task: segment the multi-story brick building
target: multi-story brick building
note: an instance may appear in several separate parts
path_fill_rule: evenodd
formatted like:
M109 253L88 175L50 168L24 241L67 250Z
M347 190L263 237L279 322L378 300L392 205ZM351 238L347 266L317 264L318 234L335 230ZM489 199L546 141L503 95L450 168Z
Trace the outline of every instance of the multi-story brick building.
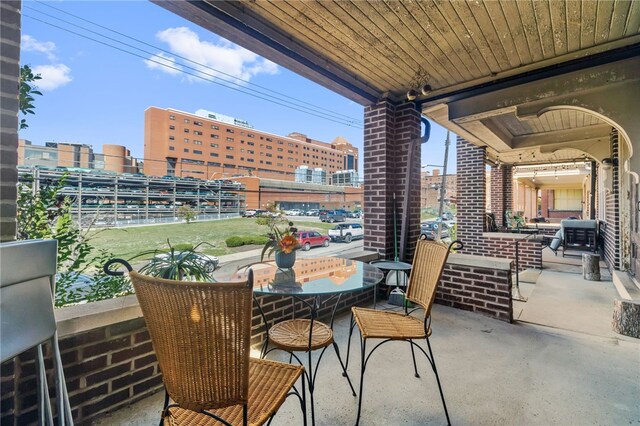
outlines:
M421 208L439 208L440 192L442 185L442 176L439 169L436 168L431 172L426 171L421 173ZM445 190L444 197L445 205L455 204L457 193L456 194L457 183L455 174L449 174L446 178Z
M287 136L281 136L254 129L248 122L209 111L199 110L194 114L171 109L163 109L151 106L145 112L144 160L144 174L157 176L166 175L207 179L220 172L224 176L251 175L274 179L294 181L296 167L304 165L313 168L322 168L326 171L328 180L333 172L348 169L357 169L358 159L358 149L341 137L337 137L331 144L311 139L301 133L292 133Z

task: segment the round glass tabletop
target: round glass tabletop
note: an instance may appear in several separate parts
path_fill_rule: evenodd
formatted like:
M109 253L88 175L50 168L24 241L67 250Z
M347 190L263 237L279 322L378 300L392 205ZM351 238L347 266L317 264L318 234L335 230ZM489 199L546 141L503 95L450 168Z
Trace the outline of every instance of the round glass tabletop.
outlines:
M272 262L258 263L236 272L231 277L224 277L229 281L245 279L249 267L253 270L254 286L254 293L262 295L285 295L308 296L325 295L353 292L377 285L383 278L383 274L377 267L359 261L329 257L297 259L293 269L280 269ZM221 277L215 277L222 281Z
M396 271L409 271L413 268L411 264L399 261L387 260L382 260L378 261L375 261L370 264L378 268L383 270Z

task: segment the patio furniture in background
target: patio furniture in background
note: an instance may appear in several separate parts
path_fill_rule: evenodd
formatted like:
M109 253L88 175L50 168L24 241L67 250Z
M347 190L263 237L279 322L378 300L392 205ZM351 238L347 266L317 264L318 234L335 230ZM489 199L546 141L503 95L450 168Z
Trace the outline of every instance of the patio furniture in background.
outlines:
M596 253L597 249L597 222L594 220L587 220L565 219L561 221L563 256L564 257L566 250L590 250Z
M288 396L293 392L300 400L306 425L306 405L303 379L301 394L293 387L304 372L304 367L250 357L250 340L252 309L252 276L240 282L224 283L211 283L167 280L143 275L133 271L126 261L114 259L105 264L105 271L114 263L122 263L128 268L162 373L166 394L161 424L210 425L227 424L260 425L270 420Z
M2 318L0 329L2 340L0 347L0 362L3 363L36 346L37 359L36 366L38 373L38 405L39 409L38 424L43 425L47 424L54 425L43 352L43 345L49 341L53 350L53 366L55 377L56 399L56 414L59 425L74 425L69 403L58 343L56 322L54 314L53 299L55 292L55 282L57 251L57 240L28 240L0 244L0 310Z
M359 424L363 395L364 372L373 352L384 343L396 340L401 340L409 342L411 347L415 376L419 377L415 358L414 347L421 351L426 357L434 371L448 424L450 421L442 389L429 339L431 332L430 321L430 312L435 296L436 290L451 248L462 249L462 244L458 241L454 241L448 246L440 243L423 240L419 240L416 247L406 297L408 301L418 304L424 311L424 317L420 319L410 315L405 305L405 314L357 307L352 307L352 325L349 337L349 350L354 321L361 333L361 364L360 387L356 425ZM366 344L368 339L382 339L367 355ZM425 339L427 343L429 354L425 352L423 348L415 343L415 339Z

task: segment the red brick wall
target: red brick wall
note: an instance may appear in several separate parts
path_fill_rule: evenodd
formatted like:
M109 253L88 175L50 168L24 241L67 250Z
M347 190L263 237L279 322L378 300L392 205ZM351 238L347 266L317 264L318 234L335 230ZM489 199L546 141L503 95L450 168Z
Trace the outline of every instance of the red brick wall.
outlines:
M515 240L504 237L488 237L483 235L486 199L485 167L486 161L486 147L479 147L459 137L457 141L457 180L458 192L457 215L457 238L464 243L464 253L469 254L510 259L515 261ZM492 199L497 198L496 207L505 210L507 205L512 204L513 190L511 184L512 168L508 165L502 165L500 172L496 171L498 183L494 183L492 173ZM542 246L540 240L530 241L520 243L520 270L532 267L541 269L542 261ZM496 213L496 221L498 225L502 222ZM504 196L496 197L496 192L501 192Z
M460 265L448 263L445 267L441 281L436 294L435 302L441 304L464 310L471 311L497 319L509 322L513 322L513 308L511 296L512 276L509 270L502 270Z
M497 227L502 227L506 226L505 215L505 210L513 210L513 168L509 165L499 165L501 167L493 166L491 170L491 210L495 215Z
M484 228L486 189L485 173L486 153L486 147L478 147L458 136L457 146L457 237L462 240L465 246L465 253L480 254L475 251L481 251L483 243L482 235Z
M108 409L113 410L145 397L161 389L161 376L146 327L142 318L128 321L61 338L59 342L67 386L74 419L77 423L86 423ZM37 423L37 411L35 351L30 351L2 365L2 416L0 421L2 425L25 425ZM47 365L51 366L51 351L47 350ZM50 375L49 384L54 383ZM19 389L16 395L12 389Z
M420 116L412 104L394 105L385 100L365 108L364 155L364 168L365 188L364 192L365 230L364 249L377 252L383 257L393 257L393 196L395 192L398 211L398 232L400 231L402 220L407 218L409 222L409 232L408 241L415 242L419 236L420 200L420 145L416 144L410 159L408 155L409 143L420 136ZM404 178L408 167L412 168L413 178L411 183L408 214L402 211L402 202L404 191ZM411 249L404 258L411 259Z

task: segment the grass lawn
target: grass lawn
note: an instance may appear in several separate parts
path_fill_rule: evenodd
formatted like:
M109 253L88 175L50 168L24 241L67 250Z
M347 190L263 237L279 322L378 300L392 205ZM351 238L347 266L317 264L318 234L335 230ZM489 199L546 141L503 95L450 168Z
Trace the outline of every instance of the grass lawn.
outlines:
M180 243L190 243L195 245L203 241L216 246L212 247L203 245L199 251L213 255L223 255L245 250L247 246L231 248L226 247L225 240L230 236L241 236L265 235L269 229L265 226L258 225L255 219L240 218L215 221L184 223L110 229L98 231L92 236L91 244L99 249L103 248L109 250L114 256L127 259L143 251L167 248L167 238L172 245ZM294 226L301 230L316 230L324 234L335 225L318 222L307 222L294 220ZM255 249L261 246L250 246Z

